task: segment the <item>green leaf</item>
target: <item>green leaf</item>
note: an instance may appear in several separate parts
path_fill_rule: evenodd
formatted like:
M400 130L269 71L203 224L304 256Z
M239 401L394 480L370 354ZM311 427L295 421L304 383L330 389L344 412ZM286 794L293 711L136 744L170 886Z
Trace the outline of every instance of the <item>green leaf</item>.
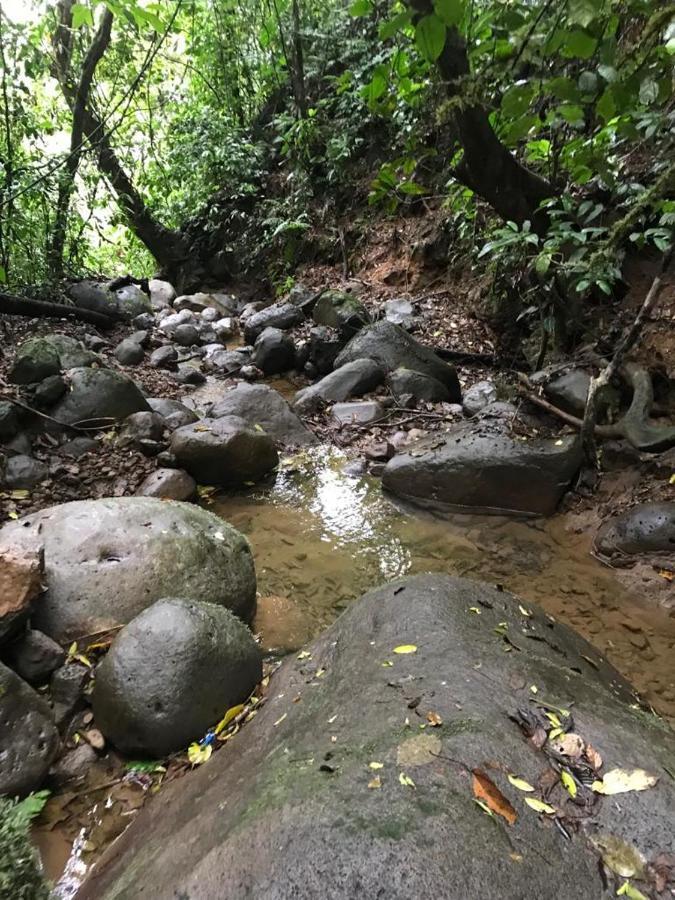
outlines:
M510 118L516 118L524 114L529 107L534 93L534 87L528 83L513 86L507 90L502 99L501 109L504 114Z
M461 22L464 15L465 5L464 0L434 0L434 8L437 15L447 26L456 26Z
M354 17L363 17L371 14L373 10L373 6L371 0L357 0L350 6L349 11L350 15Z
M549 81L546 86L549 91L557 98L564 101L574 102L579 100L579 92L576 84L571 78L561 77L557 77Z
M596 111L606 122L615 115L616 107L612 90L608 86L603 93L596 104Z
M655 101L658 97L659 92L657 83L651 79L646 79L640 84L639 95L640 102L646 105L649 105Z
M411 21L411 13L407 11L398 14L391 19L384 22L380 25L378 34L381 40L386 40L392 37L401 29Z
M51 792L48 790L43 790L38 792L30 794L26 797L18 804L18 808L28 821L38 816L46 804Z
M6 271L4 267L0 265L0 283L4 283L3 284L7 282L7 278Z
M563 119L572 125L583 124L584 120L583 111L581 107L573 104L563 104L558 108L558 112Z
M415 34L415 39L418 49L426 59L432 62L438 59L444 47L446 39L446 28L444 24L437 16L432 14L422 18L416 27Z
M583 59L587 59L591 57L595 51L597 44L596 39L581 29L575 29L567 33L563 45L562 54L569 58L574 57Z
M78 29L85 24L90 26L94 25L92 11L86 6L79 3L75 3L72 8L72 25L73 29Z
M399 191L404 194L409 195L418 196L426 194L427 190L422 186L413 181L407 181L399 185Z
M629 881L625 881L621 887L617 890L616 895L619 896L624 896L632 900L647 900L646 896L636 888L631 885Z
M567 12L568 14L568 21L573 24L579 25L585 28L596 18L600 10L602 3L597 2L597 0L568 0Z

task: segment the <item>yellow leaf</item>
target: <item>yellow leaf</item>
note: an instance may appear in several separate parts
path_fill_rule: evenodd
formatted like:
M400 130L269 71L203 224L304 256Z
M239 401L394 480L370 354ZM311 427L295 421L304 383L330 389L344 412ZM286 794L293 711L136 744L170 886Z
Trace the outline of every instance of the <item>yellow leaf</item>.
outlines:
M242 712L244 708L244 704L239 704L228 709L224 716L215 728L215 734L217 735L226 728L233 719Z
M311 654L310 652L305 650L306 651L302 651L298 654L297 659L300 660L311 659Z
M474 802L489 816L493 817L494 815L492 811L485 802L479 799L474 798Z
M550 712L546 712L545 715L549 720L552 724L554 726L558 728L562 728L562 724L559 718L554 713Z
M642 769L628 770L617 768L605 773L602 780L593 782L592 790L599 794L610 795L628 792L645 790L654 786L658 780L657 776L651 775Z
M378 770L383 768L384 764L380 762L376 761L371 761L369 764L369 768L373 770Z
M532 684L530 687L530 692L534 694L536 694L538 693L538 689L536 685Z
M30 492L25 489L18 489L10 491L9 496L12 499L18 500L21 499L26 499L30 496Z
M535 788L525 781L511 774L508 774L508 781L515 787L520 790L524 792L533 792Z
M15 520L19 518L19 516L16 510L12 510L8 512L8 517L11 519Z
M563 770L561 773L561 781L571 797L575 797L577 794L577 787L576 783L571 775L567 771Z
M274 727L278 726L280 724L284 721L287 716L287 713L284 713L278 720L274 722Z
M669 482L669 484L674 485L675 485L675 473L670 477Z
M405 645L400 645L394 648L393 652L397 654L411 654L417 652L417 645L407 644Z
M402 771L399 775L399 781L401 785L406 786L412 787L414 789L416 786L413 780L408 776L404 773Z
M553 814L556 812L555 808L544 802L535 798L527 797L523 801L534 810L538 812L549 814Z
M627 881L625 881L621 887L617 891L617 896L625 896L633 900L648 900L648 898L641 892Z
M73 642L70 646L68 651L68 655L72 657L77 651L77 642Z
M381 777L377 774L367 785L369 789L376 789L380 788L382 784Z
M470 607L469 610L470 611L478 615L481 615L481 611L479 607L477 607L473 606L475 607Z
M521 605L519 605L519 609L522 615L526 616L527 618L532 617L532 613L526 609L526 608Z
M387 661L382 662L382 667L391 667L393 666L393 662L387 660Z
M560 728L554 728L549 732L548 737L549 741L552 741L563 733L563 728L559 727Z
M189 762L193 765L200 765L208 761L212 753L212 746L209 744L203 747L198 743L193 743L189 746L187 754Z
M90 660L84 655L79 653L74 653L72 658L80 662L88 668L92 668L92 664Z

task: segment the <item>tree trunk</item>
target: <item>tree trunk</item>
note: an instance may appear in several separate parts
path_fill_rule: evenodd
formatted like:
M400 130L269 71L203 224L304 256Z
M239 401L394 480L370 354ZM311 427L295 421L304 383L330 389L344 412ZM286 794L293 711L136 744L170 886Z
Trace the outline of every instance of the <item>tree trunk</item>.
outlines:
M535 223L544 219L541 213L537 214L540 203L554 194L552 186L543 178L523 166L501 142L493 129L486 109L478 105L465 105L459 101L453 111L453 118L464 155L455 173L460 181L489 203L503 219L521 224L527 219ZM470 73L466 44L456 27L448 27L446 33L446 42L438 61L438 66L450 98L461 98L461 79ZM434 12L431 0L408 0L416 21Z

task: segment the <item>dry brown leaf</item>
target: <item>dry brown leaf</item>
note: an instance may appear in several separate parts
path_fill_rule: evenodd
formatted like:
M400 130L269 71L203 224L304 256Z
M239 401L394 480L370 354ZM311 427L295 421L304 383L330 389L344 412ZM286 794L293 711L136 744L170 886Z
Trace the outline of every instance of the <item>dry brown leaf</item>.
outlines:
M552 749L572 759L579 759L585 748L585 742L578 734L572 732L564 734L561 734L552 741L550 741Z
M515 809L510 802L490 778L482 771L478 769L472 769L473 776L472 785L474 796L478 799L484 801L491 811L503 817L510 825L514 824L517 818L517 814Z
M603 761L600 754L591 744L587 744L584 753L586 759L593 769L597 771L602 767Z
M435 727L440 726L444 723L441 717L438 713L432 711L428 711L426 715L427 720L431 726Z

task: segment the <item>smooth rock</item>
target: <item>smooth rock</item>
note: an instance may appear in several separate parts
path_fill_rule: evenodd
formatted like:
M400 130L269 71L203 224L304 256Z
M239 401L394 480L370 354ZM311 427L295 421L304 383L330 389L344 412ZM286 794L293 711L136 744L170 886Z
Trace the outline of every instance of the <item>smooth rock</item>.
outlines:
M253 314L244 321L244 336L247 343L253 344L258 336L265 328L270 327L286 330L302 323L305 317L302 311L292 304L288 303L282 303L273 305Z
M138 285L132 284L120 288L114 292L117 304L118 313L125 319L130 320L144 313L150 313L153 308L149 297Z
M491 382L486 380L475 383L465 390L463 396L462 401L463 409L467 416L474 416L487 406L497 400L497 387Z
M285 446L309 446L317 443L317 439L306 427L278 392L267 385L253 385L240 383L226 392L223 396L210 410L210 417L237 416L246 421L251 428L260 427L276 442Z
M144 351L141 344L128 337L119 343L114 352L116 359L123 365L136 365L142 361L144 357Z
M100 445L95 439L83 435L74 438L61 445L58 452L62 455L74 458L78 458L94 450L98 449Z
M219 311L212 307L207 307L200 312L200 317L203 322L209 323L213 323L219 320L220 316Z
M332 418L341 424L369 424L382 418L384 411L382 404L377 401L357 401L355 402L337 403L332 407L331 414Z
M154 350L151 354L149 360L149 364L155 368L170 369L176 369L178 358L178 354L175 348L171 345L163 345Z
M123 419L132 413L149 409L147 402L137 385L130 379L121 373L109 369L75 368L70 371L68 375L70 386L69 392L59 401L52 411L52 415L57 419L68 424L99 418Z
M90 670L82 665L73 663L62 666L53 673L50 683L50 695L52 702L57 726L61 729L69 723L74 713L84 705L85 688L89 683L91 675Z
M15 634L30 614L33 602L38 598L42 590L43 564L43 553L40 541L34 536L32 540L22 538L18 541L3 541L0 545L0 643Z
M173 468L159 468L145 478L135 494L142 496L154 497L179 501L188 501L196 495L197 489L197 482L184 470Z
M47 409L54 405L63 395L68 389L64 377L60 375L51 375L40 382L36 387L33 396L34 401L40 408Z
M148 346L150 336L149 331L145 329L141 329L134 332L130 335L128 339L140 345L144 348Z
M361 359L367 359L377 363L387 374L401 367L411 369L434 378L443 384L448 388L451 402L461 402L461 392L455 368L441 360L434 352L421 344L400 327L385 320L363 328L347 345L337 357L336 367Z
M30 684L37 685L45 683L53 672L65 662L66 654L62 647L51 638L38 630L28 629L3 649L3 662L10 667L22 678Z
M165 316L160 322L158 328L169 337L173 338L178 327L183 324L187 324L192 325L196 328L199 322L198 318L195 314L188 310L183 310L179 312Z
M378 364L368 359L361 359L345 364L314 384L303 389L296 394L292 407L299 413L308 414L316 410L322 403L341 402L355 396L359 396L372 390L384 381L384 372Z
M179 427L198 421L198 415L182 403L176 400L165 398L148 398L148 403L153 411L161 416L164 420L165 424L170 430L174 430Z
M323 293L318 299L312 311L312 318L316 325L321 325L336 329L344 339L353 336L361 328L371 320L366 308L360 300L351 294L334 290L330 290Z
M15 673L0 663L0 763L0 795L21 796L40 786L58 749L59 741L52 713L46 701Z
M237 330L236 324L234 319L230 317L225 317L219 319L213 323L213 330L218 340L224 344L234 336Z
M577 437L566 437L559 441L536 439L525 441L516 440L502 429L471 423L457 426L447 433L429 436L389 461L383 475L383 488L422 507L444 510L459 510L489 513L545 516L553 514L559 502L581 465L583 453Z
M181 295L174 300L173 305L174 310L179 311L186 309L199 314L209 307L207 295L203 294L196 294L194 295Z
M91 310L112 317L118 316L118 305L116 296L103 284L88 280L84 280L70 286L68 293L78 308Z
M564 411L577 416L582 416L585 411L587 397L590 384L590 375L582 369L573 369L544 383L544 394L553 404Z
M95 719L103 734L119 749L127 753L162 757L200 739L210 727L215 726L227 709L246 700L263 675L260 652L248 628L227 609L211 604L185 599L168 598L159 600L125 627L98 668L92 697Z
M73 749L64 754L51 768L49 772L51 782L58 787L75 784L83 781L91 768L98 759L98 754L87 742L83 741Z
M623 554L627 555L647 553L671 553L675 555L675 501L640 503L625 512L603 522L596 536L595 545L603 555L610 556Z
M176 343L184 347L190 347L199 343L199 331L194 325L187 323L183 323L176 327L173 337Z
M277 328L268 327L264 329L256 339L251 359L252 364L258 367L266 376L280 374L294 367L295 360L295 346L292 338Z
M389 583L354 602L326 633L309 645L301 660L294 653L271 678L267 702L233 740L189 776L163 786L96 865L80 890L77 900L110 900L195 898L293 900L386 900L441 897L445 900L521 900L552 895L578 900L610 896L622 881L598 866L600 835L609 835L640 858L652 859L672 830L675 784L670 777L675 738L667 724L637 707L629 685L587 642L534 605L488 585L442 575L421 575ZM543 716L530 689L533 684L546 703L573 710L574 731L602 754L603 773L615 768L642 768L659 779L653 788L600 798L584 810L568 795L546 752L535 748L512 718L518 714ZM515 809L513 826L477 806L469 769L480 769ZM565 839L550 819L525 805L524 797L548 801L564 822L583 816L583 827L570 827ZM528 796L508 782L508 772L536 787ZM402 644L413 644L417 651L400 657L392 651ZM504 652L503 633L509 634L519 651ZM631 877L631 884L649 895L647 883ZM426 717L434 712L442 724L431 728Z
M387 378L387 384L395 397L400 398L410 394L415 401L419 400L429 402L441 402L448 401L450 397L450 392L446 386L435 378L417 371L403 367L399 367L389 374Z
M6 464L4 476L4 483L8 488L17 489L32 489L48 476L48 467L43 463L29 456L20 454L9 457Z
M166 281L158 279L153 279L149 280L150 299L153 309L158 309L170 306L176 296L176 291L170 283Z
M120 446L129 446L140 451L149 456L154 455L167 447L165 439L166 433L166 424L164 418L157 413L150 411L142 411L128 416L125 420L118 439Z
M226 416L219 418L206 418L197 423L184 426L173 432L170 449L175 455L180 466L188 471L200 484L238 485L259 480L276 467L278 458L273 439L265 433L249 426L244 419L234 416Z
M206 601L226 606L245 620L251 617L255 601L256 581L253 561L247 539L222 519L194 505L143 497L125 497L65 503L10 523L0 529L0 548L34 546L38 538L44 545L44 580L46 591L30 616L33 625L61 642L126 623L154 601L173 592L191 593Z

